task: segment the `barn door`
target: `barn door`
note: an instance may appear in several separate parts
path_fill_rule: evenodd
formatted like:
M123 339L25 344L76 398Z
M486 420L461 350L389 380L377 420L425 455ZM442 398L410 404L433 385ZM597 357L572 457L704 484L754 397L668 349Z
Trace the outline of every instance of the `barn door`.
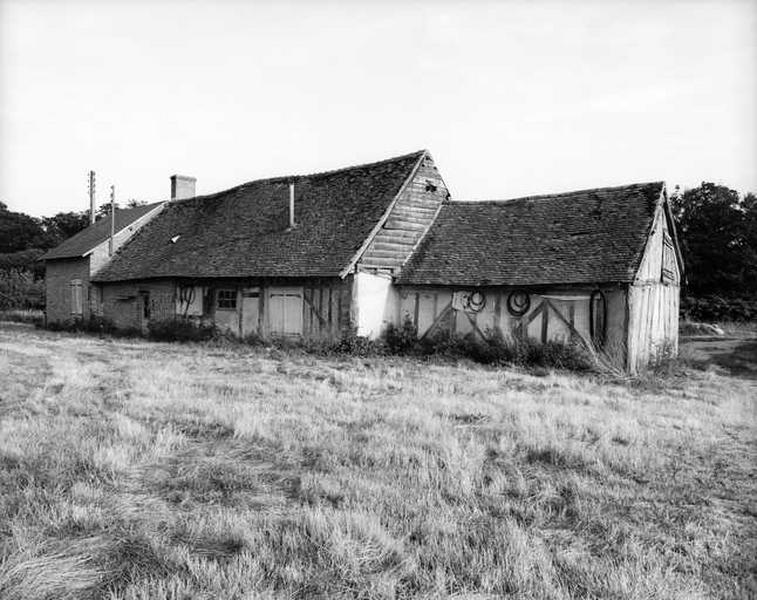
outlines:
M256 287L242 290L242 336L245 337L249 335L258 333L260 297L260 289Z
M270 288L267 305L270 329L271 335L301 335L303 330L303 288L290 287Z

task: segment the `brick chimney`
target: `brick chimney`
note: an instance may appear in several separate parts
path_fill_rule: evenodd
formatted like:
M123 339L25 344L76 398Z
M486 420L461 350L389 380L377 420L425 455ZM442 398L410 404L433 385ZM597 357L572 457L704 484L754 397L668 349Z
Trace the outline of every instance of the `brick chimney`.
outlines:
M182 175L173 175L170 177L171 181L171 200L179 200L196 197L195 190L196 178Z

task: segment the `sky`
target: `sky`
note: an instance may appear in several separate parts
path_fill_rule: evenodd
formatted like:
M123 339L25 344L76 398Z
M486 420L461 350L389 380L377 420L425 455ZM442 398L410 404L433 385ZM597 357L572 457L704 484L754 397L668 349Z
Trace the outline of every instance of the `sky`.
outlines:
M172 173L196 176L198 194L211 193L259 178L309 173L378 160L428 148L455 200L496 199L656 180L687 188L712 180L743 192L757 191L757 2L739 0L520 2L389 1L209 2L0 0L0 199L12 209L37 216L88 209L87 172L97 171L97 204L107 202L109 185L115 185L117 200L157 201L168 197Z

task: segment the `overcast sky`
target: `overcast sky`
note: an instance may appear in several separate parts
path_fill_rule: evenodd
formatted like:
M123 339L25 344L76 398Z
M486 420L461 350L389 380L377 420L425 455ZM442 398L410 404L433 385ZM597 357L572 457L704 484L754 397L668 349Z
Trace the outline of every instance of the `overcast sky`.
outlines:
M118 199L158 200L167 197L171 173L197 176L198 193L209 193L258 178L311 172L377 160L427 147L431 151L455 199L501 198L661 179L690 188L704 180L721 182L740 191L757 191L757 2L432 2L120 2L0 1L0 198L14 210L40 215L87 208L87 171L97 171L98 204L106 201L108 185L116 184Z

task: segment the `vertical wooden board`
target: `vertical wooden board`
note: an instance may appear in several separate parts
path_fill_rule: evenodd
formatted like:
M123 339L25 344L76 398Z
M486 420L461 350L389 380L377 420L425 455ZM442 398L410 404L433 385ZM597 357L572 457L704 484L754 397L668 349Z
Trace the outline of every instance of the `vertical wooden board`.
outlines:
M315 307L317 311L321 318L317 318L318 330L318 335L319 337L323 335L323 323L322 319L323 315L323 298L324 294L323 290L323 286L319 284L317 287L316 297L317 295L317 303Z
M636 349L637 363L640 367L645 360L646 346L646 340L647 320L648 316L645 308L646 304L646 292L644 287L637 287L637 301L635 305L635 312L637 325L636 330Z
M652 287L652 291L653 295L655 308L653 317L654 335L653 335L655 354L659 351L662 340L662 284L657 284Z
M649 360L651 354L653 342L654 318L654 297L651 289L648 285L644 287L645 295L646 325L644 333L645 357L645 361Z
M304 334L308 337L311 335L312 317L311 311L308 303L310 302L311 294L310 287L305 287L303 290L303 301L304 307L303 322L303 326Z
M494 292L494 319L493 326L495 330L501 334L505 333L502 327L502 292Z
M335 321L336 323L336 329L339 336L341 336L345 330L342 315L342 309L343 295L341 287L337 287L335 296L336 298L336 306L337 304Z
M634 313L635 289L631 284L627 289L627 310L628 318L626 340L627 348L626 363L627 367L631 372L635 372L635 356L636 358L634 333L635 321Z
M420 293L418 297L418 320L417 322L418 336L422 337L427 331L433 323L435 319L435 307L434 303L435 295L431 293Z
M331 286L329 286L329 299L330 301L329 314L331 334L332 338L338 338L339 334L338 321L338 290Z
M413 322L416 328L418 328L419 321L420 299L420 293L416 291L414 295L413 318Z
M332 289L330 285L325 288L324 297L326 302L325 311L326 314L324 316L326 321L327 333L328 337L333 337L333 330L334 332L333 323L332 296Z
M549 311L546 305L545 305L541 315L542 322L541 329L541 333L540 338L542 343L546 343L548 340L548 336L549 324L550 318Z

